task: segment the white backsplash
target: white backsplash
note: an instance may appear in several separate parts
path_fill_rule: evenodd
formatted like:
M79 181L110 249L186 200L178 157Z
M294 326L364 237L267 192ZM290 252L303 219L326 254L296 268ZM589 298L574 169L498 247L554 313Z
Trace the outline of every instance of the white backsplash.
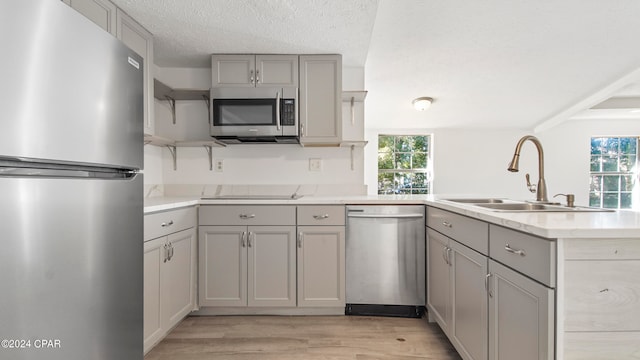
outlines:
M153 197L158 190L162 189L162 195L167 197L204 196L229 195L284 195L288 196L293 194L302 195L306 197L316 196L367 195L367 189L365 185L349 184L308 184L298 185L294 184L288 185L227 185L205 184L166 184L149 191L145 190L145 194L151 193Z

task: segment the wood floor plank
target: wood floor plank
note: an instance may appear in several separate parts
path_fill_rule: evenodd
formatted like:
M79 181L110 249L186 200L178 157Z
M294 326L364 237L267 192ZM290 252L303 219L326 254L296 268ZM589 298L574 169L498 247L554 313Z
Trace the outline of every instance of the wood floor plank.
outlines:
M291 359L334 360L457 360L461 359L437 325L428 323L425 319L414 319L383 317L347 316L205 316L201 317L188 317L179 325L159 344L145 356L145 360L191 360L214 359L245 360L286 360Z

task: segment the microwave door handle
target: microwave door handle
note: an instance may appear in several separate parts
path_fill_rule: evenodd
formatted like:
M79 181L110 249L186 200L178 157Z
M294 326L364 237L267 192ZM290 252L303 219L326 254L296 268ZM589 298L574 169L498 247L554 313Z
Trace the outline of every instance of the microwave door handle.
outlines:
M300 128L300 136L302 136L302 131L300 123L299 125L299 120L298 95L299 89L297 88L295 89L294 100L294 119L295 119L294 123L296 127Z
M276 120L277 130L280 131L281 129L280 110L280 92L278 91L276 95Z

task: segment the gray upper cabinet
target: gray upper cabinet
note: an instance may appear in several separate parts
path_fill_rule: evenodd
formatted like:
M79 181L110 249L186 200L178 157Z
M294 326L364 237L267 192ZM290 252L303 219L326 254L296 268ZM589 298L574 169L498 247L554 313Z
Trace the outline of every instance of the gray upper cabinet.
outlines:
M62 0L62 1L99 26L116 37L116 11L117 7L109 1L101 0Z
M342 60L341 55L300 55L300 116L301 136L300 140L303 145L334 145L340 143L342 139Z
M145 135L154 135L153 98L153 77L152 73L153 61L153 35L111 2L107 0L61 0L65 3L96 24L117 38L143 58L143 89L144 113L143 118Z
M298 55L236 55L226 54L224 55L212 55L212 87L298 87Z
M144 125L144 131L145 135L154 135L154 123L153 108L154 104L153 93L154 86L152 69L153 65L153 37L151 33L145 29L133 19L121 10L117 8L116 17L116 34L117 38L143 58L143 81L144 117L143 115Z

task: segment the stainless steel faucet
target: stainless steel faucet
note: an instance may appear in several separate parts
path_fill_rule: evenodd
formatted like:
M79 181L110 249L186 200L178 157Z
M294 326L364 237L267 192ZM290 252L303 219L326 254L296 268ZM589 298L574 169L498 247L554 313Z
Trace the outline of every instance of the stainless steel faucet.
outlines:
M519 164L520 152L523 145L527 140L533 142L537 149L538 153L538 166L539 176L538 183L536 187L536 202L545 203L549 203L547 192L546 181L544 177L544 155L542 145L536 137L528 135L521 138L517 143L514 155L507 170L511 172L519 172ZM529 183L529 175L526 174L528 189L533 189Z

